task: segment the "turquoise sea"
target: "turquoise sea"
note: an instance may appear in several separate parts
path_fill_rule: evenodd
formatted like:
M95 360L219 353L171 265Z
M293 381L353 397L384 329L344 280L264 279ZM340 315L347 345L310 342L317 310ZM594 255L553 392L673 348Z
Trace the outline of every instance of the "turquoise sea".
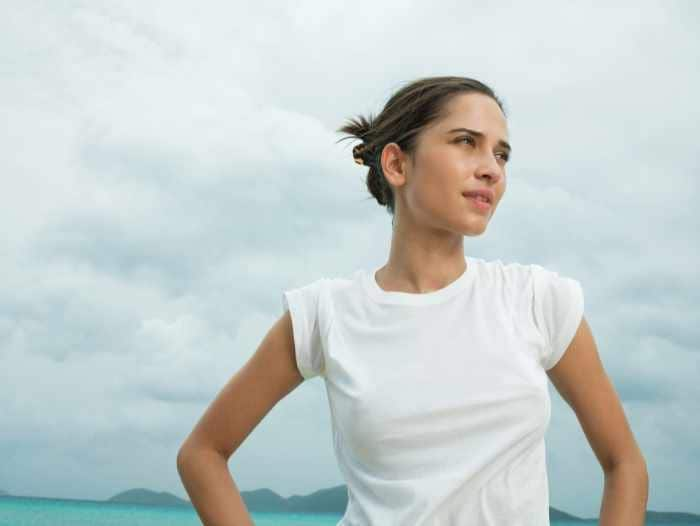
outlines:
M0 526L181 526L201 526L201 522L193 508L185 507L164 507L103 502L24 497L1 497L0 502ZM342 516L338 514L289 514L251 513L256 526L335 526ZM595 522L551 522L552 526L570 526L586 524L598 524ZM675 526L697 526L698 523L674 523ZM650 522L646 526L654 526Z
M90 501L24 497L1 497L0 502L0 526L202 526L194 508L173 506L157 506ZM256 526L335 526L343 515L337 514L316 515L299 514L252 513L253 520Z

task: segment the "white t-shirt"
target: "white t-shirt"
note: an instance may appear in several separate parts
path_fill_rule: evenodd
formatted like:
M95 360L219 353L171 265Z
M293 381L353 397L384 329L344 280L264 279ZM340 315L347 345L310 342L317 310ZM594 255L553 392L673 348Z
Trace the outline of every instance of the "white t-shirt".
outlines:
M338 526L518 526L549 525L549 500L544 437L551 415L546 370L554 366L566 350L582 319L584 304L581 283L535 264L505 263L466 256L466 272L444 288L426 293L383 291L376 282L375 273L379 268L357 270L349 277L319 279L307 285L283 292L282 307L291 311L297 367L306 380L320 375L325 383L331 415L335 455L348 489L348 506Z

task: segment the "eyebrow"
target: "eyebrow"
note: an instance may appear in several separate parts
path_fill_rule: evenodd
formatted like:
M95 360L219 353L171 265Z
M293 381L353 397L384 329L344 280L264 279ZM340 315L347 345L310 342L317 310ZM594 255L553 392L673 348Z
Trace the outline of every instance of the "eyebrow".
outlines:
M484 134L476 130L465 128L454 128L446 133L463 132L467 132L472 134L478 137L483 138ZM512 149L509 143L502 139L498 140L498 145L503 147L508 150L509 154L512 150Z

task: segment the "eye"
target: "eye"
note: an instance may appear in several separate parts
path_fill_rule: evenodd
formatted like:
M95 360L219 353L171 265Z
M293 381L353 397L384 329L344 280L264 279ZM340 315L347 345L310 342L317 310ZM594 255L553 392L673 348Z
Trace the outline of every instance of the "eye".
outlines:
M466 142L466 143L474 145L475 143L473 137L469 136L463 136L459 138L458 137L457 142ZM510 157L509 153L505 152L501 152L504 162L508 162L510 158Z

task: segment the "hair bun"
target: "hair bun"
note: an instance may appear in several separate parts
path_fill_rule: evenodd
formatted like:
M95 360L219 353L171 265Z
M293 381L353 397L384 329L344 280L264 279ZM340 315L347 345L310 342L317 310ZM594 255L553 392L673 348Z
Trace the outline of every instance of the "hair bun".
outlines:
M368 164L365 157L367 150L367 145L363 142L355 146L354 145L352 152L354 160L357 164L364 165Z

